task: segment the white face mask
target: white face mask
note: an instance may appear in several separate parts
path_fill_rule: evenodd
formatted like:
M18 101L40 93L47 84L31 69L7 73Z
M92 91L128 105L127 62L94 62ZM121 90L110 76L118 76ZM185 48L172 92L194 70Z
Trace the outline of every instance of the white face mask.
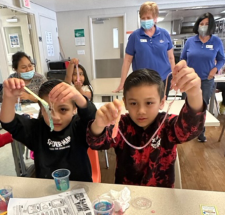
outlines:
M198 30L199 34L199 35L205 37L203 36L207 36L208 26L209 25L205 25L203 26L199 26Z

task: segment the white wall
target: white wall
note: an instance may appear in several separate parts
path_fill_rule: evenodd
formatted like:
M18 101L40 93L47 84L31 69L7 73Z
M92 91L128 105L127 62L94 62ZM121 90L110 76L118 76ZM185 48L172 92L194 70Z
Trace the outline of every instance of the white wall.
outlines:
M157 23L157 27L158 26L167 30L170 35L171 33L171 25L172 27L171 21L167 21L165 22L161 22Z
M12 9L33 14L34 14L37 34L38 37L41 36L40 16L44 16L50 18L54 20L57 20L56 15L57 14L53 11L40 6L35 4L31 3L31 9L21 8L19 2L21 1L17 0L0 0L0 4L3 5L4 5ZM37 59L36 60L40 61L40 66L38 72L44 74L44 66L46 63L45 61L43 48L41 42L38 42L38 46L37 48L39 52L39 55ZM9 75L9 71L7 71L5 70L7 62L5 62L1 60L0 63L0 68L2 75L3 79L7 78Z

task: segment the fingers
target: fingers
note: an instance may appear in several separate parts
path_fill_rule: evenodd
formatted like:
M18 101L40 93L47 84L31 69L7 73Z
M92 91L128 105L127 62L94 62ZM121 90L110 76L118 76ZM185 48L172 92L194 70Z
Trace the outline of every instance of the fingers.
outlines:
M22 89L23 89L23 88L25 85L24 81L21 79L14 78L10 78L10 79L5 80L3 84L5 88L7 88L11 90Z
M74 58L70 60L70 64L78 65L79 64L79 60L76 58Z
M97 112L96 119L99 123L97 124L104 126L106 126L110 124L115 124L116 120L118 117L120 113L121 103L119 100L115 101L114 99L114 101L107 104L101 107Z
M182 60L176 64L173 70L173 74L176 75L178 73L180 73L178 72L184 68L187 68L187 64L185 60Z
M186 85L190 84L190 86L194 87L191 85L192 81L196 79L196 82L193 82L200 85L200 79L196 73L195 73L194 69L187 67L185 69L185 67L180 70L179 71L177 74L173 74L173 77L171 81L171 88L177 91L179 88L181 92L183 92L187 90L187 86ZM197 84L196 86L198 86Z
M77 93L77 90L73 87L72 87L69 85L65 83L61 83L59 84L52 89L49 94L49 99L53 102L63 102L69 99L73 99L74 98L76 93Z

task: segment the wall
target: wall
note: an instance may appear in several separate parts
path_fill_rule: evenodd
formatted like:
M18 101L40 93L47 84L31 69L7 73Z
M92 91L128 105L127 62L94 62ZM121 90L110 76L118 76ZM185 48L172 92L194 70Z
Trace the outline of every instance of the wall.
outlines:
M34 14L35 22L35 27L36 33L38 37L41 36L40 16L44 16L50 18L54 20L57 20L56 15L57 14L53 11L40 6L35 4L31 3L31 9L21 8L18 0L0 0L0 4L19 11ZM37 47L36 48L36 60L39 65L40 65L38 71L40 73L44 74L44 67L46 64L44 56L44 52L43 50L42 43L40 42L36 44L39 46ZM7 78L9 75L9 71L5 71L6 66L7 62L1 61L0 62L0 71L1 69L3 79Z
M167 30L169 34L171 34L171 30L172 26L171 21L166 21L168 22L161 22L157 23L157 27L158 26Z

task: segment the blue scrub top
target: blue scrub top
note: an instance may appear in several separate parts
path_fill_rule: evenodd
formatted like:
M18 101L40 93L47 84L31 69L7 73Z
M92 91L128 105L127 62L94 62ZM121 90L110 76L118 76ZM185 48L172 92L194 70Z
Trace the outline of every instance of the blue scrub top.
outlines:
M132 33L129 37L126 49L126 53L133 56L132 67L134 71L139 69L146 68L154 70L158 72L163 80L167 79L167 75L171 72L171 67L168 56L167 51L173 48L172 42L169 34L166 30L156 26L156 30L153 36L151 38L145 33L143 28L138 29Z
M183 59L187 61L187 65L190 67L194 68L196 72L202 80L206 80L207 79L210 72L214 67L217 67L218 72L224 64L225 62L224 52L224 48L221 39L216 36L212 35L210 39L205 43L202 43L200 39L199 40L199 35L195 35L197 36L191 37L186 41L183 51L181 55L181 60ZM214 63L216 59L217 63Z

